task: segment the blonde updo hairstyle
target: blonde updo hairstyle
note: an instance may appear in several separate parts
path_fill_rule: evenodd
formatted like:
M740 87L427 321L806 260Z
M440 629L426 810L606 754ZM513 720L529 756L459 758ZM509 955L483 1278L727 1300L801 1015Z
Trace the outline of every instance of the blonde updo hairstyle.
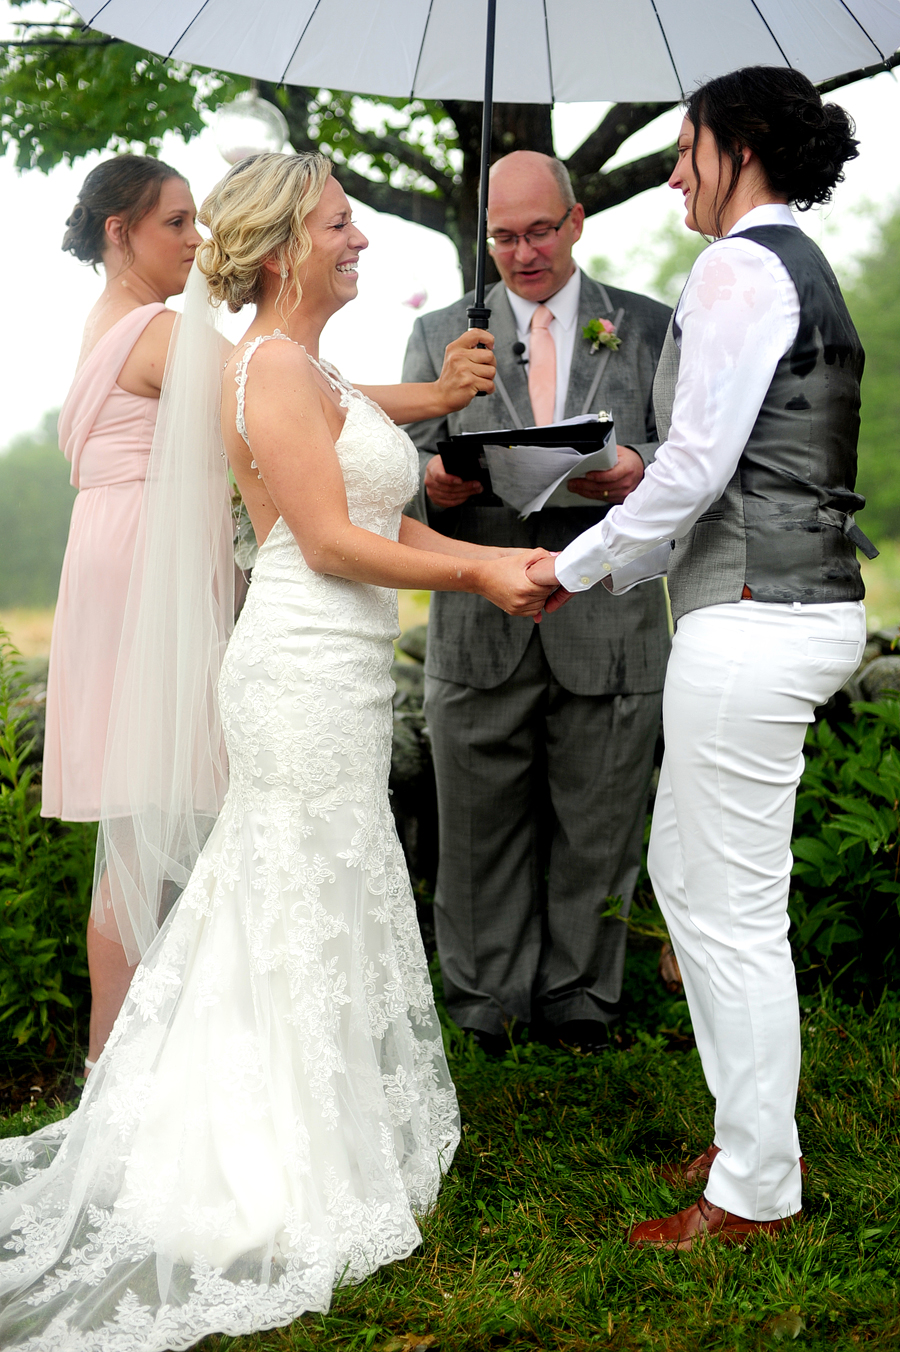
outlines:
M207 279L211 302L217 306L224 302L233 313L263 298L264 263L273 256L281 265L283 280L278 302L285 291L292 297L291 312L301 301L300 270L313 248L305 217L317 206L331 171L331 162L319 153L309 152L292 155L277 153L260 154L240 161L205 198L197 219L210 230L211 238L201 243L196 252L196 263Z

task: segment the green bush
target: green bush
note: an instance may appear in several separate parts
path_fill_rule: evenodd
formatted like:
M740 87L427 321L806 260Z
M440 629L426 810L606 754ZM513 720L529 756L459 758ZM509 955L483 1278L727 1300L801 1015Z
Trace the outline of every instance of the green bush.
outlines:
M795 890L791 896L792 942L801 986L829 986L844 998L876 1000L894 981L900 950L900 810L900 699L887 695L881 702L853 704L857 719L834 728L825 719L812 727L807 736L805 769L798 794L793 842Z
M57 412L45 414L41 428L32 433L17 437L0 455L0 607L48 607L55 604L76 490L69 483L70 466L59 450L56 428Z
M5 1040L33 1053L41 1047L49 1053L69 1049L84 1037L89 997L85 936L91 894L96 828L93 824L64 824L41 818L39 794L28 759L34 744L30 731L31 714L20 704L23 688L22 665L8 635L0 628L0 1024Z

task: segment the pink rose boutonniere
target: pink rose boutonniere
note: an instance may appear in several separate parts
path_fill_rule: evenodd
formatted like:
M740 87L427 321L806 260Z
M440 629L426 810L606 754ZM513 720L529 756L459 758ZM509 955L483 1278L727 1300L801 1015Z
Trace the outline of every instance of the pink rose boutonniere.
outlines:
M617 351L621 344L621 338L617 335L615 326L608 320L600 318L592 320L582 328L583 335L591 344L591 352L597 352L601 345L613 351Z

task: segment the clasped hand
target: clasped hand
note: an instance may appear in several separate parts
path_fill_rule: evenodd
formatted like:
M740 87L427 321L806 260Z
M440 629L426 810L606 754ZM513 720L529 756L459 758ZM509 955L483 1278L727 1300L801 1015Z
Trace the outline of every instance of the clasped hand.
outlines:
M526 572L529 579L534 585L547 589L547 598L543 607L547 614L551 614L566 604L573 594L558 584L555 568L555 554L542 550L536 552L526 565Z
M509 550L484 563L481 591L486 598L510 615L534 617L535 622L540 622L542 611L547 607L547 600L558 586L552 571L552 555L543 548ZM549 561L552 581L538 580L530 575L529 567L540 563L547 573L545 560Z

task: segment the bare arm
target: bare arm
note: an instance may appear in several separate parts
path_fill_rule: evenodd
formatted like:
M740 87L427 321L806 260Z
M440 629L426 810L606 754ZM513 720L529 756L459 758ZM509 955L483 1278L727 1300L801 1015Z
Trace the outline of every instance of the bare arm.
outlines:
M156 316L149 322L132 349L120 372L117 383L127 392L145 397L159 398L166 364L169 345L176 317L175 312L166 310Z
M418 422L440 417L467 406L479 390L489 394L494 391L493 379L496 367L493 351L493 334L473 328L447 346L440 374L436 381L380 386L356 386L380 406L397 423Z
M530 559L544 556L544 551L531 551L495 558L445 551L450 542L416 522L408 522L404 530L413 532L397 543L353 525L349 517L343 477L312 369L301 349L281 343L268 343L256 354L248 384L246 421L254 457L274 505L291 530L310 569L380 586L480 593L509 613L537 616L549 589L527 579L524 566ZM427 546L440 540L441 550Z
M483 545L442 535L416 519L404 515L401 521L400 542L412 548L470 559L494 560L516 554L533 559L537 556L543 557L547 551L517 549Z

